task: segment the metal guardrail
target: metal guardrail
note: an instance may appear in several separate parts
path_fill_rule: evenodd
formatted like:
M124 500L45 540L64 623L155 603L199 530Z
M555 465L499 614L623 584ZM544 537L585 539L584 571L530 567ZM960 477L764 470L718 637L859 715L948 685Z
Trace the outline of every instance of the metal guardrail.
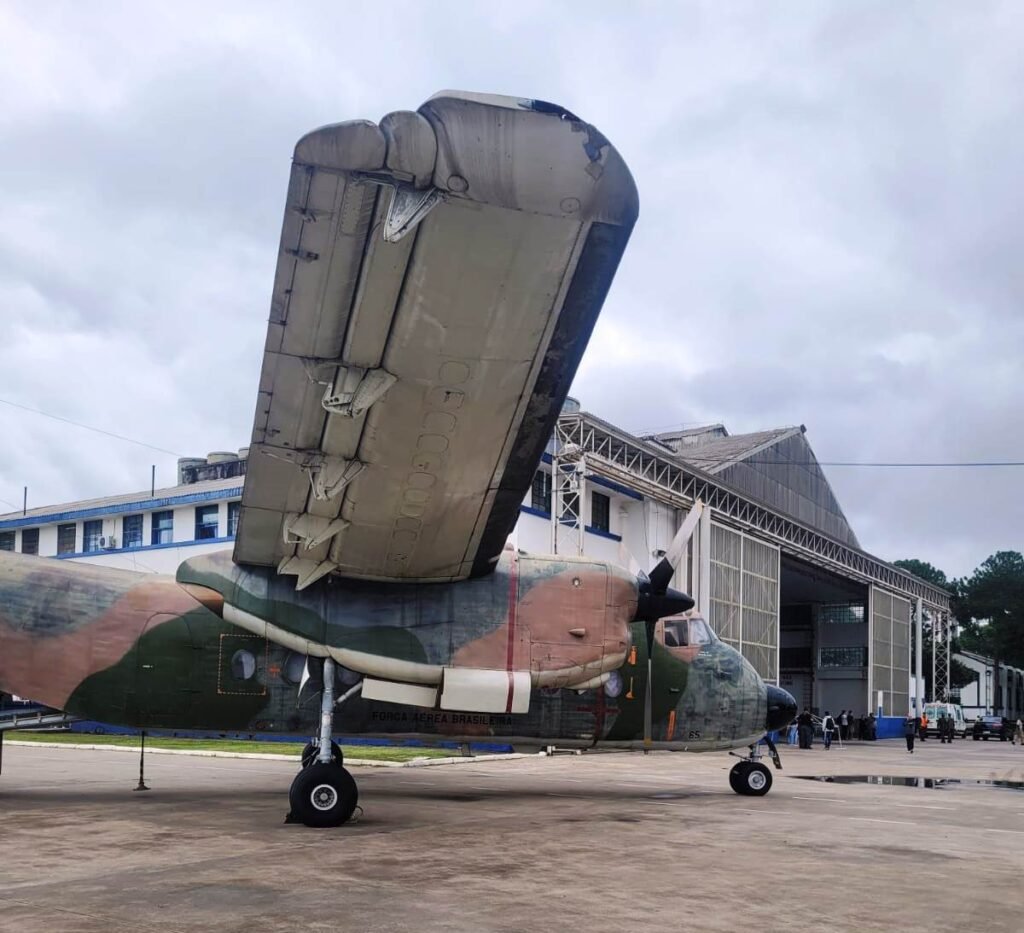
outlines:
M77 717L53 709L41 709L27 712L23 710L7 710L0 712L0 732L4 732L34 728L65 725L77 721Z

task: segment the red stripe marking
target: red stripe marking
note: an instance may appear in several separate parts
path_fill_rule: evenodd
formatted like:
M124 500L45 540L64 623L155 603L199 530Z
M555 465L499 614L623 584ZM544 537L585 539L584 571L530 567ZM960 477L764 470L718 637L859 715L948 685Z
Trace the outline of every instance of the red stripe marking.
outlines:
M517 604L518 600L518 562L516 553L513 549L511 556L509 579L508 619L507 623L508 633L506 667L508 678L508 689L506 705L506 712L510 713L513 705L514 683L513 671Z

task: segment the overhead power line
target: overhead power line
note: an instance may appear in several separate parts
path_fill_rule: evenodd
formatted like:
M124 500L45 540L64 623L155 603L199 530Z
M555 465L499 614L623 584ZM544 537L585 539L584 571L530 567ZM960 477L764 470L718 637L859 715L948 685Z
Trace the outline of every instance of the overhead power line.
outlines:
M837 461L808 460L798 461L783 459L771 460L748 458L731 459L719 457L702 457L680 454L679 456L684 462L696 465L711 463L715 464L730 465L743 462L759 465L823 466L836 467L899 468L977 468L1000 467L1024 467L1024 461Z
M141 441L53 414L0 398L0 403L25 411L109 437L177 457L182 457L182 454Z

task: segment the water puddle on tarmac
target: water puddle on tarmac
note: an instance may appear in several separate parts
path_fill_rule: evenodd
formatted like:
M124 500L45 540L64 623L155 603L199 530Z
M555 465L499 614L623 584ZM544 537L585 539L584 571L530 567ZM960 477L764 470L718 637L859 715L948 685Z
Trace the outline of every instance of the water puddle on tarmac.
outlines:
M797 779L839 784L866 784L900 786L928 789L939 789L957 787L990 787L999 789L1024 790L1024 781L988 779L988 780L975 779L912 777L880 775L833 775L825 776L803 775L794 775Z

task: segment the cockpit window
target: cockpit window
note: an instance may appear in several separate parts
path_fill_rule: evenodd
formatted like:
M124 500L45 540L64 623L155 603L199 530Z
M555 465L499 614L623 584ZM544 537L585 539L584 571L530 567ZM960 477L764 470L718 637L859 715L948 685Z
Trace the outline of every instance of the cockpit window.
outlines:
M711 643L713 639L711 632L705 621L702 618L696 617L689 620L689 643L692 645L703 645Z
M666 619L663 624L664 642L665 646L670 648L685 647L689 644L689 629L688 622L683 619Z

